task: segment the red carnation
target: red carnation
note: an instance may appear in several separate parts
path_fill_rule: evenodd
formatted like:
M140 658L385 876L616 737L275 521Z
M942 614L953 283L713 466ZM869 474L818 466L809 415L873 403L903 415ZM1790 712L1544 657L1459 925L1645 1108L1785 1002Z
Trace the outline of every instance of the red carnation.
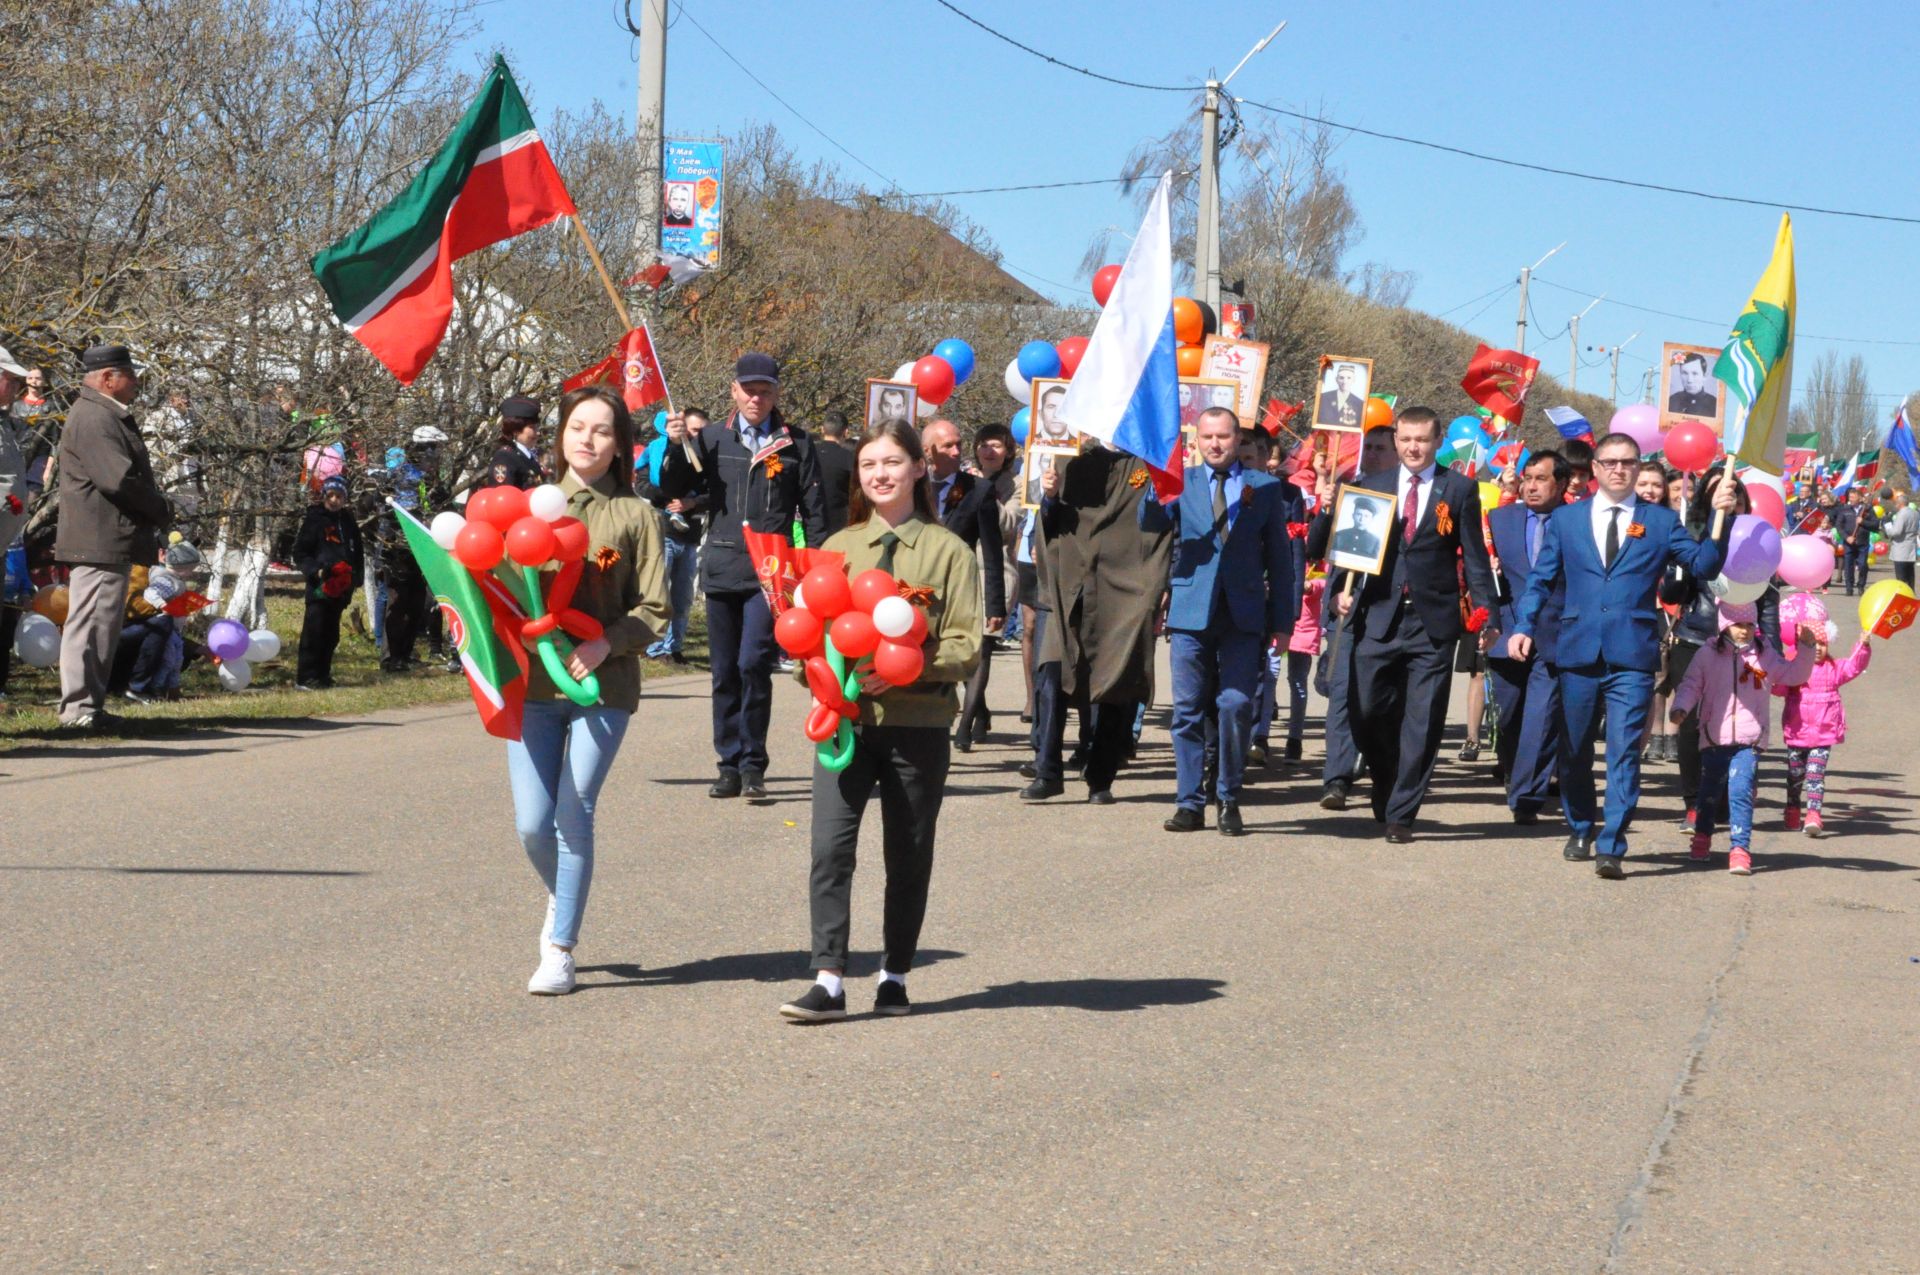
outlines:
M1310 524L1303 522L1288 522L1287 527L1287 532L1290 538L1297 539L1304 539L1308 534Z
M1483 607L1475 607L1465 621L1465 628L1468 633L1476 633L1480 632L1489 619L1489 611Z

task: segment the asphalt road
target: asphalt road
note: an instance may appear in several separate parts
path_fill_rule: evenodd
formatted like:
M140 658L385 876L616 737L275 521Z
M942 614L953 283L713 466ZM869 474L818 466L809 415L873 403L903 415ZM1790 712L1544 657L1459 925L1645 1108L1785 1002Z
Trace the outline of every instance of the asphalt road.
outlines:
M1310 772L1273 769L1249 796L1250 837L1164 835L1172 762L1159 712L1113 807L1016 802L1012 661L998 671L999 741L955 761L912 1017L793 1027L774 1011L805 979L807 814L798 688L779 686L771 806L710 801L705 683L683 678L650 687L601 806L598 865L573 997L527 997L544 898L514 839L502 752L464 709L217 729L176 741L40 747L0 755L0 1013L0 1270L1139 1271L1908 1271L1920 1269L1915 1039L1920 1038L1920 848L1914 843L1911 721L1894 708L1920 667L1920 638L1889 643L1853 698L1854 736L1835 756L1828 841L1779 831L1782 763L1770 757L1754 877L1686 867L1673 766L1654 766L1629 878L1608 884L1561 860L1555 826L1516 835L1481 767L1446 763L1414 846L1386 846L1367 817L1320 813ZM878 931L878 854L856 880L854 1010L869 1005Z

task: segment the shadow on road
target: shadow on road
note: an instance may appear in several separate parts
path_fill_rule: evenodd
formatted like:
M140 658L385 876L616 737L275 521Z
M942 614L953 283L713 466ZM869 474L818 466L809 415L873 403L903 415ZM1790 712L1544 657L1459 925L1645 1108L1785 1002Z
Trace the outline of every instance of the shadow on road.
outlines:
M1064 1008L1100 1012L1129 1012L1158 1007L1196 1004L1222 997L1223 979L1161 978L1157 979L1078 979L1032 982L1025 981L991 986L981 991L913 1006L915 1016L961 1011L1027 1008Z
M123 866L49 865L0 865L0 872L61 872L106 873L129 875L232 876L298 877L358 877L370 875L364 871L350 870L163 866L135 867Z
M646 969L635 963L616 963L578 967L577 974L608 974L616 981L580 982L576 991L615 987L687 985L731 981L782 982L810 977L808 953L786 950L711 957L656 969ZM877 975L881 957L880 953L851 955L845 975L849 980ZM961 952L936 949L922 949L916 954L915 969L965 956Z

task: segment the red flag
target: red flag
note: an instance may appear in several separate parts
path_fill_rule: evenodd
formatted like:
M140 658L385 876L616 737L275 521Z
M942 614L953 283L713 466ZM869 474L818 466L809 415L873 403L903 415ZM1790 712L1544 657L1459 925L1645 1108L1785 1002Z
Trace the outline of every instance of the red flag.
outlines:
M1482 343L1477 349L1460 384L1471 399L1511 425L1517 425L1522 418L1526 396L1538 372L1539 360L1510 350L1496 350Z
M842 567L845 554L813 548L795 548L787 537L778 533L761 533L748 524L743 524L743 543L755 570L756 577L773 613L777 617L790 607L795 589L807 573L819 566Z
M1304 406L1304 402L1288 404L1276 397L1268 400L1260 425L1271 435L1277 436L1283 428Z
M647 328L643 324L625 334L609 357L575 374L563 383L563 393L590 385L603 384L619 388L630 412L638 412L660 401L670 399L662 370Z

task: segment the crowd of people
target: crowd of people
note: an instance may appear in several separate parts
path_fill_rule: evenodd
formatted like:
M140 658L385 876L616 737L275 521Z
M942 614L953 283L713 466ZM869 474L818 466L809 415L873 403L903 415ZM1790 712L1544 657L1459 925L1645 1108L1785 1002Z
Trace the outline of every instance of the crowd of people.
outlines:
M1023 804L1060 799L1076 774L1090 804L1112 804L1115 779L1136 755L1165 639L1174 769L1165 832L1244 835L1248 776L1276 763L1303 767L1311 686L1325 698L1319 806L1341 812L1361 786L1387 843L1414 842L1439 759L1457 673L1472 685L1464 762L1476 761L1491 722L1494 775L1516 826L1538 825L1556 799L1568 830L1562 854L1616 880L1629 853L1644 761L1678 761L1693 861L1708 862L1724 825L1730 872L1752 871L1757 757L1771 742L1773 700L1782 700L1789 829L1821 836L1825 770L1846 729L1841 689L1869 666L1867 639L1839 658L1822 596L1769 584L1754 602L1728 602L1716 589L1734 516L1752 507L1746 484L1719 465L1697 480L1663 470L1623 433L1534 453L1499 477L1497 506L1485 509L1478 475L1438 464L1441 416L1417 405L1364 434L1353 474L1339 473L1338 449L1292 449L1218 405L1199 415L1182 493L1163 504L1143 461L1093 441L1028 485L1006 427L884 420L858 440L838 416L813 435L782 412L779 361L751 352L736 363L727 412L673 411L644 439L619 395L595 386L566 394L548 447L540 402L517 394L499 405L499 446L472 486L557 484L592 539L574 604L601 631L566 657L570 676L599 678L600 703L576 704L532 661L523 736L506 747L518 834L548 898L533 993L569 992L593 866L593 809L639 700L643 657L684 662L695 592L703 599L710 673L715 800L767 800L774 678L785 661L746 532L787 536L843 555L848 573L884 569L927 613L924 672L904 687L862 669L859 726L844 769L813 765L810 901L814 985L779 1011L807 1023L843 1017L853 852L867 807L878 793L886 883L878 1012L904 1014L950 762L996 734L986 697L994 654L1020 658ZM71 598L60 646L62 724L98 729L135 571L163 569L172 513L132 410L140 380L126 348L89 348L47 475L19 445L20 396L34 381L0 350L0 525L12 539L30 482L58 481L57 559ZM343 613L363 589L388 669L404 669L436 614L383 498L424 517L461 498L438 480L436 429L387 455L383 481L357 495L343 472L319 477L291 550L307 591L296 673L300 686L328 687ZM1795 494L1791 518L1824 510L1850 594L1867 583L1862 537L1884 529L1908 578L1918 515L1892 491L1884 523L1860 493ZM1334 529L1343 487L1362 494L1352 522ZM1596 748L1604 741L1604 796L1596 783Z

